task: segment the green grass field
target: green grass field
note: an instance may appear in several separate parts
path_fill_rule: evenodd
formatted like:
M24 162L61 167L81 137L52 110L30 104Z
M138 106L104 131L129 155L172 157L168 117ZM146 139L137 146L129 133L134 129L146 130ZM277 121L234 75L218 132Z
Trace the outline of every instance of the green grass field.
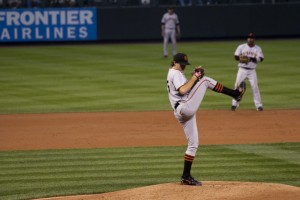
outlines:
M100 193L155 184L173 182L178 182L182 171L184 147L145 147L141 148L119 148L97 149L79 149L57 150L0 152L0 199L30 199L40 197L82 194ZM300 186L300 182L299 178L300 174L300 143L286 143L284 144L231 145L209 146L204 146L200 148L196 159L193 164L192 172L194 176L206 181L244 181L259 182L282 183L296 186Z
M52 112L88 112L111 111L160 110L170 110L166 89L166 75L172 58L162 59L162 44L102 44L88 45L4 47L0 48L0 85L0 113L29 113ZM265 61L259 64L257 71L260 89L265 109L287 109L300 108L299 99L300 81L299 77L300 71L299 63L300 39L298 40L273 40L257 41L265 53ZM233 57L233 53L237 45L244 41L226 41L222 42L190 42L178 44L178 50L187 53L192 66L186 70L189 74L193 67L199 65L205 66L206 74L229 87L233 87L237 70L237 64ZM229 109L231 102L231 98L208 91L202 104L202 109ZM250 86L239 109L253 109L252 93Z
M145 111L150 110L171 110L166 92L166 75L172 58L162 59L162 43L151 44L113 44L38 46L22 46L0 47L0 114L29 113L73 112ZM181 173L185 147L174 147L116 148L25 151L0 151L0 199L29 199L41 197L79 194L100 193L167 182L177 182ZM201 146L193 166L193 175L201 180L271 182L300 186L300 143L283 143L279 144L236 145ZM265 109L300 109L300 87L300 56L300 39L292 40L267 40L257 41L264 51L265 60L257 69L261 94ZM230 87L234 85L237 68L233 53L238 44L245 41L220 41L216 42L187 42L178 44L178 50L187 53L192 66L186 70L188 74L194 66L201 65L205 66L206 74ZM231 104L230 98L208 90L200 109L229 109ZM247 90L239 109L254 109L250 86Z

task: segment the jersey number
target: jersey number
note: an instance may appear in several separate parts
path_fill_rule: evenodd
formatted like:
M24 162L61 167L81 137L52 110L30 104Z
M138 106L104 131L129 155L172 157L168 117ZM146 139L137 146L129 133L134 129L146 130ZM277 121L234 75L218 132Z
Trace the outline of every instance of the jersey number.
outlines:
M169 83L167 79L167 86L169 94L170 92L170 88L168 83Z

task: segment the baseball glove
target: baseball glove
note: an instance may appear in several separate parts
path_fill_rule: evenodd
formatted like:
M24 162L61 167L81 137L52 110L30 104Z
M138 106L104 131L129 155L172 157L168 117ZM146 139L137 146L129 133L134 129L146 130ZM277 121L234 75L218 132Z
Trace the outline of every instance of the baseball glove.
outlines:
M202 66L199 66L195 67L195 68L192 73L192 75L194 75L200 79L204 76L205 72L204 74L204 68Z
M240 55L239 60L240 63L248 63L250 60L250 58L246 56L242 55Z

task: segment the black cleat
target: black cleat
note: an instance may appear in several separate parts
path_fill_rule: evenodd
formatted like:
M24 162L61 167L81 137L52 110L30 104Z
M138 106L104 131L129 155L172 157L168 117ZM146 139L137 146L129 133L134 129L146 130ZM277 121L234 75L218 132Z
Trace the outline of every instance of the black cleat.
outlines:
M194 179L194 178L190 176L186 178L183 178L182 176L181 180L181 184L184 185L198 186L202 186L202 183Z
M263 111L263 106L262 108L261 106L257 108L257 111Z
M238 106L232 106L231 109L231 111L235 111L237 107Z
M242 82L241 83L236 90L238 90L240 94L234 99L238 102L240 102L241 101L244 94L246 90L246 84L244 81Z

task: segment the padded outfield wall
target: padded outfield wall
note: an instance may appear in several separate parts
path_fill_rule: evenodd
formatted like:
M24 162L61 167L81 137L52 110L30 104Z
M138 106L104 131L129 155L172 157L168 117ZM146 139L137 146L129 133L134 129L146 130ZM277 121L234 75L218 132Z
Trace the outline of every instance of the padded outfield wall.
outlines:
M38 42L93 41L135 41L160 40L161 36L160 23L162 15L166 12L167 7L134 7L130 8L85 8L79 9L73 8L25 9L4 9L0 10L0 38L1 42ZM182 39L207 39L230 38L242 37L249 32L254 32L261 37L300 37L300 4L282 4L268 5L227 5L187 7L175 7L175 11L178 15L181 23Z

